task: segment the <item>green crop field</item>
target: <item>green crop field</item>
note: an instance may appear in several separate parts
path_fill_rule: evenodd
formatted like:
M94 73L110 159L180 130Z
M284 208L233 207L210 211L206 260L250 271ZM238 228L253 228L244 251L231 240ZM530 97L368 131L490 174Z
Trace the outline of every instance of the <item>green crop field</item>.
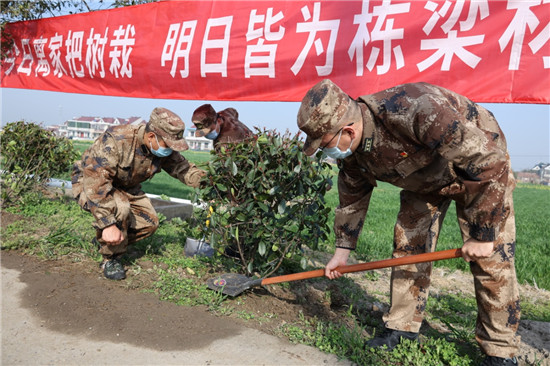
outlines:
M516 266L519 282L538 286L550 290L550 278L546 274L546 269L550 264L550 187L530 185L519 185L516 189L514 195L514 202L516 214L517 245L516 250ZM380 182L379 187L375 188L363 230L358 242L357 255L364 260L377 260L391 257L393 238L393 227L395 223L399 206L399 188ZM446 216L439 239L438 250L461 247L462 243L456 216L454 202L450 207ZM435 266L442 266L453 269L470 270L468 265L462 258L435 262ZM336 191L331 191L327 196L327 202L335 208L339 199Z
M530 185L518 185L514 194L517 233L516 266L519 282L538 286L550 290L550 277L545 274L550 262L550 187ZM390 258L392 253L393 229L399 207L399 188L380 182L373 194L363 231L359 239L356 255L360 260L369 261ZM162 172L142 184L144 190L148 193L193 200L194 190ZM453 202L449 209L439 239L438 250L461 247L462 243ZM190 161L200 166L209 160L210 154L206 152L187 151L182 154ZM462 258L435 262L435 266L441 266L468 271L468 265ZM336 207L338 203L337 189L333 188L325 197L328 205ZM91 142L74 142L79 151L84 151ZM325 250L332 251L333 237L332 233Z

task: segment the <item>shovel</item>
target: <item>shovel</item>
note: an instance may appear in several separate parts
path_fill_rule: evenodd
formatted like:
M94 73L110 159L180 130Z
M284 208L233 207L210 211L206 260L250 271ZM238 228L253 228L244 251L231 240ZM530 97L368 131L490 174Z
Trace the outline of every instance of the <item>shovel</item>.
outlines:
M251 288L266 285L320 277L325 276L325 268L315 270L286 275L267 278L254 279L244 275L231 273L222 275L216 278L209 279L207 283L210 290L219 291L226 295L234 297ZM377 261L348 265L340 266L335 269L341 273L350 273L370 270L391 267L428 262L461 257L461 249L448 249L450 250L439 251Z

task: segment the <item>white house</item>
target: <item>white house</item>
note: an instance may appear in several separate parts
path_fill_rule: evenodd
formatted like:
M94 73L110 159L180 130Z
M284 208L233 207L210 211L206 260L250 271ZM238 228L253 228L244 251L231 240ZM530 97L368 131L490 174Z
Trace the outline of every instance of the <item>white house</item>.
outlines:
M196 128L190 128L186 129L185 136L185 140L187 141L190 150L205 151L210 151L213 147L213 141L208 139L204 137L195 137Z
M87 117L84 116L80 117L76 117L65 122L64 125L59 128L59 134L68 138L79 140L94 140L105 131L108 127L129 124L137 124L147 122L140 117L121 118L115 117Z
M68 120L56 130L58 135L77 140L94 140L105 131L108 127L121 125L146 123L147 121L140 117L121 118L107 117L90 117L82 116ZM205 137L195 137L196 128L186 129L185 138L189 146L190 150L207 151L213 149L213 142Z

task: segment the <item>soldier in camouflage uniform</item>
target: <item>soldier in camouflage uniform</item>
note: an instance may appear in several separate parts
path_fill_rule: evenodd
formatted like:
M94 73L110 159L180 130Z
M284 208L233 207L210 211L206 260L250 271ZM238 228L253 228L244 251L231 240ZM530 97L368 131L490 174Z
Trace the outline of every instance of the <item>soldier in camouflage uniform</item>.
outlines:
M516 332L519 324L520 308L514 260L515 244L515 226L512 194L515 184L504 136L491 112L464 97L444 88L424 83L405 84L353 100L330 80L323 80L307 92L298 113L298 127L307 134L303 152L311 156L319 149L337 160L339 168L338 184L340 205L336 208L334 229L336 238L336 252L324 269L326 276L333 279L342 275L336 268L347 263L350 250L354 250L363 225L372 192L377 180L387 182L402 188L400 196L401 205L394 231L394 247L393 258L434 251L445 214L451 201L455 201L457 214L463 240L462 255L469 263L474 279L478 309L476 339L486 356L483 364L514 365L519 342ZM423 319L430 283L431 263L393 267L391 279L391 306L383 318L386 329L383 335L367 342L367 346L393 348L404 338L416 340Z
M220 145L231 143L238 143L252 136L252 132L245 124L238 120L238 112L233 108L228 108L217 113L210 104L204 104L196 109L192 116L192 121L195 125L197 129L196 134L197 137L205 137L213 141L215 149L219 149Z
M100 246L99 252L103 255L102 267L105 276L110 279L119 280L125 278L125 271L118 258L126 252L128 246L153 234L159 226L158 217L149 199L141 189L141 183L150 178L163 169L173 177L192 187L198 187L200 179L205 173L186 160L179 152L189 148L183 136L185 126L182 120L171 111L164 108L155 108L152 112L148 123L139 125L122 125L108 128L84 153L81 161L75 163L72 175L72 190L75 198L83 209L92 213L95 219L93 225L96 230L96 237L93 241Z

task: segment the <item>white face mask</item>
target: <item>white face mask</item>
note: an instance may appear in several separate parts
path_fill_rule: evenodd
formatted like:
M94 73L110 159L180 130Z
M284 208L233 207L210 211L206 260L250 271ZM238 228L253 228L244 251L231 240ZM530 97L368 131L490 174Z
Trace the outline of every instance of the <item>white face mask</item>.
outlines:
M340 132L337 142L335 146L330 148L325 148L321 151L325 154L331 158L336 159L343 159L351 155L352 154L351 147L353 143L353 139L351 140L350 145L345 151L341 151L338 146L343 130L343 128Z

